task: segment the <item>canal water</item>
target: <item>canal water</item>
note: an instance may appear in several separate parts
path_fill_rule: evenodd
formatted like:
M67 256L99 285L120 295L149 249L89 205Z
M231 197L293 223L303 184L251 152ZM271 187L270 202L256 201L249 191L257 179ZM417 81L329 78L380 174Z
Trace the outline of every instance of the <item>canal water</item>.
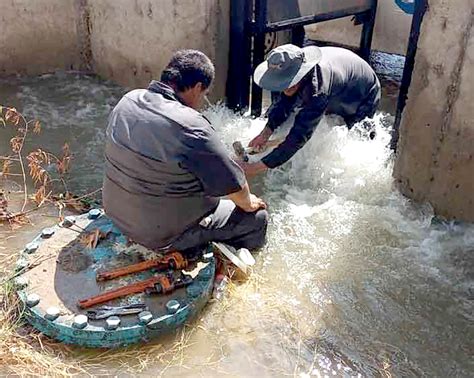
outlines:
M382 111L373 120L377 138L370 140L364 128L348 131L337 118L326 117L310 141L288 164L250 182L253 190L269 204L270 220L267 246L256 256L257 265L249 281L232 285L224 300L212 302L190 326L187 349L170 359L159 358L142 369L142 375L156 376L166 368L165 374L185 376L413 376L472 377L474 269L474 225L444 222L434 217L430 206L414 204L396 191L391 177L394 156L387 146L390 140L389 127L392 122L395 98L387 89ZM68 142L74 157L68 183L70 189L80 194L93 190L101 186L105 127L108 114L125 90L96 77L73 74L57 74L31 78L13 78L0 80L0 104L19 107L27 117L41 119L43 126L42 134L28 142L28 148L39 146L57 153L64 142ZM249 141L264 125L264 120L236 116L219 104L205 111L229 149L234 140ZM54 212L45 212L32 215L32 224L14 232L0 227L0 257L6 260L44 226L55 222ZM126 373L116 364L105 363L95 371L118 375ZM0 128L0 156L7 153L9 132ZM166 348L172 345L172 336L158 341ZM11 196L15 197L15 185L5 183L12 191ZM90 353L76 351L77 358Z

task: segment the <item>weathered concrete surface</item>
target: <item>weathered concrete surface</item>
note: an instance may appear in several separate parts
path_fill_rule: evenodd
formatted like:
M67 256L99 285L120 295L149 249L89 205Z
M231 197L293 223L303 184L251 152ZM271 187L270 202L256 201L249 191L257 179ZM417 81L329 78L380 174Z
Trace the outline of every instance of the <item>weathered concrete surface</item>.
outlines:
M77 4L78 0L1 0L0 5L0 74L5 75L18 73L23 74L38 74L56 70L79 69L81 64L80 47L78 40L77 24L78 20Z
M224 98L228 60L229 12L230 0L192 0L187 1L165 0L156 1L144 0L94 0L89 2L91 52L93 57L92 64L95 72L102 76L132 88L145 86L152 78L159 79L160 72L168 62L174 51L181 48L194 48L204 52L212 59L216 66L216 79L212 93L212 99Z
M380 51L405 55L407 46L412 17L404 13L401 9L397 7L393 0L379 0L374 34L372 47L377 50ZM360 42L360 38L361 26L354 26L349 17L344 19L331 21L310 25L306 27L306 33L309 38L317 40L336 42L344 45L358 47ZM299 0L302 4L302 10L308 8L307 2L310 2L314 0Z
M174 51L181 48L194 48L204 51L216 64L216 79L211 98L220 99L224 97L228 61L230 0L204 0L190 1L162 0L158 1L140 0L0 0L0 74L38 74L60 70L80 69L90 71L129 87L143 87L153 78L157 78Z
M409 91L407 104L403 116L394 175L402 192L408 196L417 200L430 202L438 214L451 218L474 221L474 42L473 34L474 6L473 0L429 0L429 7L422 25L412 83Z

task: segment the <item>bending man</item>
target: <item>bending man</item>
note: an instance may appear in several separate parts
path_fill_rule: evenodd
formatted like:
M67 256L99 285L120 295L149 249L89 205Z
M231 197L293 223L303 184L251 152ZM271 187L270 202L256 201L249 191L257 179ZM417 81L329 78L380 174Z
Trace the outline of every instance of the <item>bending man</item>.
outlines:
M251 176L279 166L287 161L309 140L324 114L335 114L343 117L349 128L366 117L373 117L380 101L381 91L379 80L369 64L352 52L344 48L311 46L300 48L290 43L276 48L270 52L267 60L258 66L254 73L254 81L264 89L275 92L282 92L279 99L269 108L267 125L260 134L250 142L249 146L258 149L263 149L274 131L287 120L292 112L300 109L296 116L292 128L284 141L258 163L241 163L247 175Z
M161 81L152 81L147 89L137 89L126 94L113 110L109 118L106 136L106 159L103 198L105 211L121 231L133 241L155 250L176 249L185 253L194 253L211 241L222 241L239 248L255 249L264 246L267 222L266 205L262 200L251 193L243 171L229 156L208 120L198 111L214 77L214 66L206 55L196 50L181 50L175 54L161 76Z

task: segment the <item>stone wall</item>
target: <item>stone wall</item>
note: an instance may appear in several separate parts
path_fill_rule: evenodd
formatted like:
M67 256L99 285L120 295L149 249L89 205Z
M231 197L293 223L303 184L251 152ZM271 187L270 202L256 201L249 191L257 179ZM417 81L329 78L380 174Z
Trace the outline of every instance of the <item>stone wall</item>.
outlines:
M149 0L103 0L99 1L89 0L90 35L93 70L100 75L128 87L143 87L153 78L159 78L160 72L168 62L173 52L182 48L194 48L204 52L214 61L216 68L216 78L211 97L215 99L224 97L228 60L229 12L230 0L188 0L184 1L168 0L153 1Z
M80 45L78 37L78 8L79 4L77 0L1 0L0 5L0 74L4 75L15 74L38 74L57 70L80 69L81 65Z
M474 221L474 41L473 33L474 5L473 0L429 0L429 7L422 25L412 82L409 92L400 130L400 137L394 175L402 192L413 199L431 203L437 213L447 217L470 221Z

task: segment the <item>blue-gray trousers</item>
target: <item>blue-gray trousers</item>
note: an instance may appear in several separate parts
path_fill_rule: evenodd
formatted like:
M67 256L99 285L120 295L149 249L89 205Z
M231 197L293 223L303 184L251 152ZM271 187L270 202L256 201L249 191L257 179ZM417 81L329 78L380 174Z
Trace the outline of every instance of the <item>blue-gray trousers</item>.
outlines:
M267 211L262 209L252 213L246 212L239 208L230 200L222 199L215 211L203 219L199 224L188 229L175 240L172 244L172 248L182 252L185 254L190 254L204 247L210 242L214 241L219 242L223 242L236 248L246 248L250 250L261 248L265 244L265 240L268 220L268 215Z

